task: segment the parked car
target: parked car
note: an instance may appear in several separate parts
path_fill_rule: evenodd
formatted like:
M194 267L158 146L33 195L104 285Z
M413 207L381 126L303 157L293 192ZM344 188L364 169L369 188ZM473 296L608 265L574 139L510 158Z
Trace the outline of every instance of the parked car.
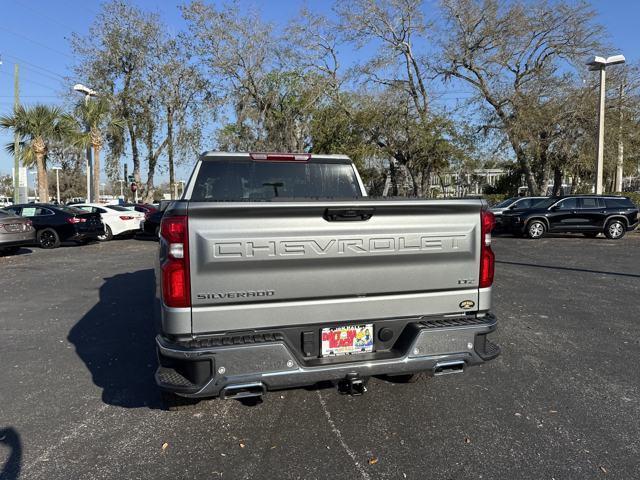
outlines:
M13 200L9 197L5 196L0 196L0 208L2 208L10 206L13 204Z
M154 212L149 214L148 214L144 221L142 225L142 230L145 235L153 236L157 238L159 236L161 220L162 220L165 211L158 210Z
M21 246L35 243L36 233L33 227L30 219L19 216L14 213L0 208L0 253L15 253Z
M499 231L502 227L502 215L505 211L519 209L525 209L530 208L536 204L547 199L549 197L511 197L500 202L490 208L495 217L496 223L495 229Z
M238 398L260 396L270 391L332 380L344 393L363 394L368 376L388 375L403 383L424 376L462 373L466 368L497 358L501 349L487 338L498 324L490 306L495 258L490 245L494 217L482 200L369 199L352 160L342 155L208 153L201 155L182 199L170 202L162 220L157 271L161 333L156 338L159 363L155 381L166 393L167 408L180 400L171 393L194 398L207 397Z
M147 215L144 221L142 230L145 235L149 235L157 238L159 237L161 220L162 220L165 211L169 205L170 205L171 201L162 200L157 206L155 211ZM156 207L156 205L152 205L150 206Z
M502 215L504 227L515 234L523 234L533 239L541 238L548 232L568 232L581 233L588 237L594 237L603 232L608 239L621 239L627 231L634 230L638 225L638 209L628 197L616 196L582 195L584 196L550 197L544 201L536 204L528 209L520 209L505 211Z
M120 205L121 206L130 210L136 211L145 214L150 214L159 210L154 206L150 204L134 203L125 203Z
M75 207L85 211L100 214L102 222L105 226L105 233L97 238L101 241L109 241L115 236L127 234L132 234L139 231L144 214L116 205L106 205L91 203L73 205Z
M58 247L62 241L73 241L81 243L96 239L105 233L104 226L98 213L91 213L69 206L56 206L49 204L30 203L10 206L6 210L30 219L36 231L36 243L42 248L48 249Z

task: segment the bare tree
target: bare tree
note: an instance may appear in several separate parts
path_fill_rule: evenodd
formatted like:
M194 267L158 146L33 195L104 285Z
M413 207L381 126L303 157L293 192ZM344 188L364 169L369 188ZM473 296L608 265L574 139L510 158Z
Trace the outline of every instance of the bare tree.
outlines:
M569 67L572 62L581 61L599 45L602 29L592 21L596 13L584 2L577 3L540 1L529 5L522 2L508 3L498 0L443 0L442 7L445 21L441 41L441 61L433 66L446 80L455 78L473 87L482 101L495 113L498 125L505 134L525 175L530 192L534 194L539 191L525 147L526 139L522 138L521 132L526 121L526 110L520 109L520 99L530 94L552 95L560 66Z
M416 53L415 40L423 40L428 27L421 11L422 0L357 0L349 2L336 2L336 8L342 20L340 28L346 40L355 42L358 47L373 43L379 45L376 54L372 59L359 66L359 71L372 81L387 86L396 88L400 86L411 98L415 111L423 122L427 121L429 98L426 85L427 81L423 60Z
M139 184L141 166L139 142L145 122L137 117L148 114L147 98L148 76L148 67L157 52L155 48L159 43L159 37L163 35L163 26L158 15L143 11L121 0L114 0L105 4L91 26L88 35L82 36L76 34L72 35L71 46L78 60L75 66L76 76L86 82L103 96L113 97L111 103L114 108L113 114L124 120L126 136L118 135L108 138L110 150L107 161L117 161L123 153L127 139L133 162L133 172L135 179Z

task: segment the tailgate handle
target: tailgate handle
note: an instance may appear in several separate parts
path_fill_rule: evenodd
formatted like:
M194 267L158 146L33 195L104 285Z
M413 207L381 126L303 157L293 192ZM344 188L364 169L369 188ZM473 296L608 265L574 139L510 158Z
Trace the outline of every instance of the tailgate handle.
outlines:
M325 220L330 221L364 221L368 220L373 216L374 208L326 208L324 216Z

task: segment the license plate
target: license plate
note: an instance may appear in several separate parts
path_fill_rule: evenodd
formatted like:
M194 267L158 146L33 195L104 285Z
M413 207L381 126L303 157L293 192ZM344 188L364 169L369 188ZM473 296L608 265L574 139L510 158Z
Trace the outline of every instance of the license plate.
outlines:
M321 356L330 356L354 354L373 352L373 324L365 324L363 325L357 325L322 329L321 336Z

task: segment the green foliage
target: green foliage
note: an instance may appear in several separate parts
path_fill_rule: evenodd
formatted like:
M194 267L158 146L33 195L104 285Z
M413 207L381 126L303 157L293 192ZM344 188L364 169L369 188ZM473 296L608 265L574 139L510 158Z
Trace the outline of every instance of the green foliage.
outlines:
M615 195L619 195L627 197L631 199L636 206L640 207L640 192L616 192Z
M486 186L483 191L484 194L495 195L495 194L509 196L514 196L518 194L518 189L521 185L522 171L518 168L512 165L512 166L506 168L507 172L497 180L494 186Z
M73 119L59 107L38 104L31 107L19 106L14 110L13 114L0 117L0 127L11 130L18 136L23 147L23 153L21 159L28 166L32 165L35 161L34 151L40 147L44 148L44 153L46 161L46 151L50 142L72 139L76 132ZM12 154L14 145L12 143L7 145L7 151Z
M487 201L490 206L492 206L512 196L512 195L503 194L499 194L495 193L497 194L484 194L483 197Z

